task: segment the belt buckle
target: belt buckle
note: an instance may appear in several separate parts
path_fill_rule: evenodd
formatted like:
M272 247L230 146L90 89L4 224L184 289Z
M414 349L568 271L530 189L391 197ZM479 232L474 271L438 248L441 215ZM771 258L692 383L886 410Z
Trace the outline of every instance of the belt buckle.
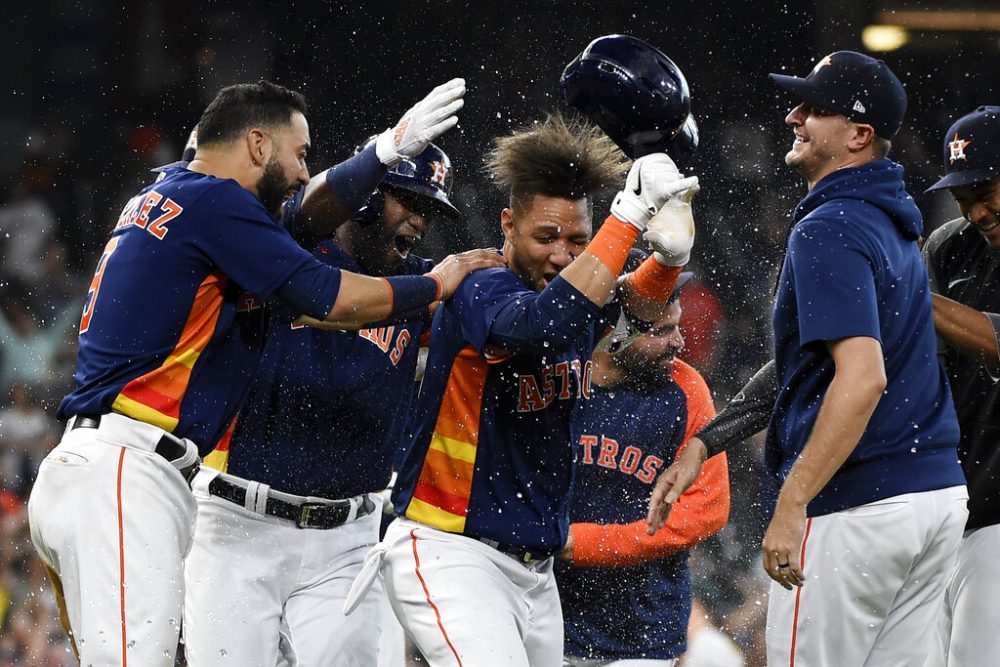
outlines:
M350 512L350 505L341 506L328 503L316 502L304 502L299 508L299 515L296 520L296 526L303 529L312 528L324 528L342 525L346 520ZM325 522L325 518L333 519Z

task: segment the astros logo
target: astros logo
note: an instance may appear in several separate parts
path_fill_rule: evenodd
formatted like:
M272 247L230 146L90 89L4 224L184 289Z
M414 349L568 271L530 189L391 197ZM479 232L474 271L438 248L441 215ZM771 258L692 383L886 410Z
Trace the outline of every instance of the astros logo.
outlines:
M832 62L830 56L826 56L817 63L813 70L811 74L815 75L822 67L827 67L832 65Z
M445 180L448 174L448 167L444 162L436 161L429 164L433 170L433 173L430 179L432 183L437 184L443 187L445 184Z
M964 151L964 148L969 145L972 141L959 139L957 131L954 140L948 143L948 147L950 152L949 164L953 163L958 160L967 160L967 157Z

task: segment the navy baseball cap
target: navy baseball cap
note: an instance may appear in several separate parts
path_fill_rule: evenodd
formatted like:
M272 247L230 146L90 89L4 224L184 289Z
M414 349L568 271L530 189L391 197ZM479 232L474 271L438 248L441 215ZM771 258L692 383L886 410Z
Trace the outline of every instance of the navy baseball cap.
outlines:
M803 78L771 73L770 78L779 86L804 101L819 107L840 113L852 121L871 125L879 137L890 140L896 135L902 123L907 105L907 96L901 82L883 61L852 51L837 51L823 58L814 67L810 74Z
M985 182L1000 177L1000 106L981 106L974 111L958 119L949 129L944 137L943 154L946 175L925 191L927 192Z

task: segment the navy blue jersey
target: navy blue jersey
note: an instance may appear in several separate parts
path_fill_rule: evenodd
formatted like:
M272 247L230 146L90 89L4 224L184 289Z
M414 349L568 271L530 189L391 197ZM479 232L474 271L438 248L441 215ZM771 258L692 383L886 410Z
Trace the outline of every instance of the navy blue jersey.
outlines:
M826 514L892 496L965 484L956 451L960 433L947 381L937 356L927 275L916 242L923 226L918 209L904 189L901 167L883 159L859 168L841 169L824 178L798 205L778 288L774 312L775 358L779 392L767 438L766 462L775 482L781 482L806 444L835 368L825 343L848 337L871 337L881 342L888 384L855 450L808 507L809 516Z
M579 401L590 396L591 352L607 321L617 319L617 306L611 306L606 317L601 317L602 310L559 276L540 293L532 292L509 268L480 270L468 276L434 317L427 364L393 496L397 513L444 531L476 535L526 547L540 553L556 552L565 541L568 523L568 501L573 472L573 449L570 433L570 416Z
M673 461L680 447L715 414L710 393L702 377L690 366L677 359L669 382L655 390L622 385L610 388L594 386L591 398L575 416L572 432L577 446L577 477L570 512L574 549L573 565L558 560L556 570L565 624L565 652L574 656L605 659L669 659L684 653L691 596L687 549L725 525L729 503L728 475L724 455L709 460L695 484L683 495L664 528L653 537L646 534L647 505L657 474Z
M262 360L228 446L227 471L289 493L330 498L348 497L386 487L394 454L410 411L419 342L427 323L417 321L357 331L323 330L291 324L275 316L271 322ZM362 272L354 260L328 239L317 246L314 255L328 265L355 272ZM404 274L422 274L433 268L432 262L411 255L404 261Z
M259 317L240 318L239 311L248 310L245 291L262 300L271 296L297 272L315 262L270 215L258 198L231 179L224 180L175 167L128 202L100 260L89 290L81 322L75 388L59 405L58 416L63 419L76 414L101 414L114 411L157 426L198 443L202 454L207 454L236 414L258 361L262 344L263 324ZM307 299L317 305L305 314L322 319L334 304L339 287L339 273L331 271L325 283Z

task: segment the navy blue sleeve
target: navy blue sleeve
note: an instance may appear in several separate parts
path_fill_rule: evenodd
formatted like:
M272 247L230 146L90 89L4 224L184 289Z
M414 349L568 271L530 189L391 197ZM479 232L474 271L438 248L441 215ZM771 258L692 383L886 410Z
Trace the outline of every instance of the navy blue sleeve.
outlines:
M341 270L332 268L311 257L311 260L295 271L277 291L277 295L282 302L293 311L323 321L332 309L338 295L341 281Z
M805 347L814 343L861 336L874 338L881 342L874 265L866 244L856 228L839 220L807 219L795 227L790 235L787 256L792 268L800 334L800 346Z
M326 183L341 206L348 211L358 211L382 180L387 172L387 167L380 162L376 154L374 141L369 146L359 153L327 170Z
M485 269L471 274L463 282L453 298L453 305L462 323L464 337L481 352L489 342L511 353L523 351L558 351L566 348L579 338L601 313L601 309L567 281L558 276L540 293L527 289L510 269Z

